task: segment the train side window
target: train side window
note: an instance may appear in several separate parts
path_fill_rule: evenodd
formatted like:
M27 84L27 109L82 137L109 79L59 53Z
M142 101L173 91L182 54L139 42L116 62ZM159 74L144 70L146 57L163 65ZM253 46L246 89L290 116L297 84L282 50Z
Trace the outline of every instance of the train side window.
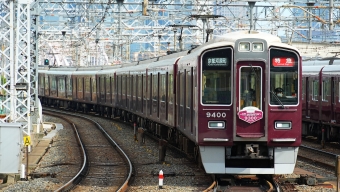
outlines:
M105 102L109 102L110 101L111 93L110 82L111 84L110 80L111 82L111 77L109 78L110 77L105 77Z
M130 95L131 99L132 99L134 92L133 93L134 89L133 87L134 83L134 77L135 79L134 75L129 75L128 80L129 94L127 95Z
M73 86L72 78L70 77L66 79L67 83L66 81L67 89L67 97L70 97L68 96L72 97L72 86L73 88L72 84Z
M325 79L327 80L323 80L322 85L322 101L328 101L327 97L330 96L330 83L329 79Z
M110 92L110 101L111 105L113 101L112 97L113 99L113 93L114 95L113 90L113 79L111 76L109 79L109 84L110 88L109 86Z
M91 78L88 78L84 77L84 89L83 93L84 97L83 98L84 100L88 98L85 98L85 93L90 93L91 89ZM91 100L89 101L92 101L92 98L91 97L87 99Z
M122 94L125 95L126 95L126 75L123 75L122 78Z
M104 101L105 87L104 89L105 84L104 86L105 82L104 81L106 80L101 77L99 77L99 86L100 84L99 89L100 96L99 100L102 102Z
M305 78L302 78L302 100L304 100L305 94L306 85Z
M312 96L312 100L317 101L318 99L319 85L319 81L317 80L313 80L313 84L311 85L313 85L312 90L312 94L313 92Z
M192 70L188 70L187 72L186 70L186 88L185 86L186 94L186 102L185 100L186 106L187 108L191 108L192 92Z
M180 74L180 82L183 82L181 83L180 84L180 106L183 107L184 107L185 101L185 81L186 71L182 72Z
M75 77L74 85L75 89L75 98L78 99L79 98L78 95L78 79L79 78Z
M137 80L137 84L138 88L137 86L138 97L142 99L143 83L142 85L143 80L143 76L139 75Z
M57 77L53 76L52 76L51 80L52 78L51 83L51 90L56 90L57 85L56 82L56 78Z
M96 96L97 92L96 87L97 87L96 83L96 79L94 75L93 78L90 78L90 93L91 101L94 100L98 99L97 98Z
M153 87L152 92L153 90L152 94L152 98L154 101L158 101L158 96L159 98L158 91L158 77L159 73L155 74L153 76L152 89Z
M87 92L91 93L92 87L93 81L92 83L92 78L86 78L85 81L85 92Z
M126 75L126 84L127 96L131 97L130 96L131 94L131 90L130 87L131 89L130 85L131 87L130 80L130 75Z
M338 101L340 104L340 83L339 81L338 91L338 95L337 95L339 100Z
M166 74L161 74L160 86L160 90L161 100L163 102L165 102L166 98Z
M49 77L45 77L47 78L44 78L44 82L45 92L46 95L49 95L49 92L48 91L50 90L49 81Z
M173 83L174 85L173 74L169 74L168 86L169 102L170 103L174 103L174 99L173 95L174 91L173 89L174 89Z
M83 91L83 87L82 78L78 78L78 84L77 82L78 89L78 93L79 93L77 98L81 99L79 98L81 98L81 94Z

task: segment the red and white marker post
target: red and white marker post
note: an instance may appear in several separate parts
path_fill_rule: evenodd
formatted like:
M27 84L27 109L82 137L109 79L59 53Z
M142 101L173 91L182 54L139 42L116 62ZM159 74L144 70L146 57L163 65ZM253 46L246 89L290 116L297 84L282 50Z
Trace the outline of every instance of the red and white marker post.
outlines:
M164 171L160 170L159 175L159 189L162 189L163 185L163 181L164 175L163 177L163 172Z

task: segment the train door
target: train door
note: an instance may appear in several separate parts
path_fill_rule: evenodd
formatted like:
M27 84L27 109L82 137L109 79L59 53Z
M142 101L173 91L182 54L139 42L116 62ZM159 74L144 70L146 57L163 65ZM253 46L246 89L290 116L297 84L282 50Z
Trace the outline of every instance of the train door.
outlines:
M60 89L62 93L63 97L67 99L67 91L68 87L67 82L67 76L64 77L60 80L62 81L60 87L61 85L61 89Z
M146 112L147 106L146 107L147 103L147 73L144 75L142 75L142 107L141 112L146 115L147 115L147 110Z
M72 99L73 95L72 88L73 90L73 86L72 86L73 84L71 76L67 76L66 79L66 84L65 82L66 89L65 87L66 93L66 98L68 99Z
M245 61L237 62L237 69L236 100L237 109L236 126L236 136L244 138L257 138L265 136L265 130L264 128L265 124L264 119L264 95L265 83L264 78L265 64L262 62Z
M167 77L166 79L167 75L163 73L161 75L160 73L159 88L159 96L160 94L159 103L160 108L159 111L159 119L163 121L163 120L167 120L166 114L167 114L166 104L167 104L166 100L167 95L166 92L167 82L166 84Z
M122 88L121 90L122 84L121 86L122 82L121 84L122 80L122 76L120 75L118 75L116 79L117 86L116 87L117 95L116 93L117 97L117 101L116 102L118 107L121 107L122 103Z
M106 87L106 83L107 79L105 75L102 80L103 82L103 87L104 91L103 95L103 99L102 103L106 103L107 99L106 94L108 94L108 89Z
M142 114L145 113L146 103L146 75L142 75L141 78L140 88L141 88L141 97L142 103L141 101L141 106L140 110Z
M178 98L176 102L178 103L177 107L178 113L177 112L178 116L177 118L178 120L178 124L181 129L185 129L185 122L187 114L185 114L185 96L186 84L185 79L186 81L186 70L179 72L179 76L178 87L179 88L177 92L178 96Z
M103 89L104 85L102 78L103 77L98 77L99 91L98 89L99 97L98 99L100 104L101 103L103 102L104 92L104 87Z
M151 87L152 87L151 104L152 111L151 115L155 118L159 118L159 85L159 73L155 73L154 75L153 73Z
M60 88L59 85L61 77L56 77L56 97L60 97L61 96L59 88Z
M136 104L137 96L136 92L137 88L137 81L136 83L137 78L137 74L133 75L132 76L131 91L132 99L132 103L131 105L132 111L137 111Z
M193 104L192 106L193 100L192 96L193 90L192 91L193 85L193 68L190 68L190 70L186 70L186 77L185 97L185 113L186 117L185 122L185 128L186 128L191 131L190 132L192 135L193 131L193 126L192 128L193 122L192 124L193 117L192 119L193 111Z
M89 92L89 101L93 101L93 94L95 93L93 89L92 89L94 85L93 80L92 78L85 78L85 90L84 88L85 92L84 90L85 95L87 95ZM87 100L87 97L85 97L84 101L85 100Z
M168 122L172 122L175 123L175 119L177 117L173 116L175 115L175 100L174 96L175 94L175 90L174 90L176 86L173 84L175 83L174 79L174 75L171 71L168 76L167 90L168 96L168 107L167 118ZM175 125L177 124L173 124Z
M151 73L148 77L148 88L150 88L146 91L150 91L148 93L148 99L147 97L148 103L147 105L148 109L148 114L149 112L148 116L151 116L152 114L152 90L153 92L152 82L153 74Z

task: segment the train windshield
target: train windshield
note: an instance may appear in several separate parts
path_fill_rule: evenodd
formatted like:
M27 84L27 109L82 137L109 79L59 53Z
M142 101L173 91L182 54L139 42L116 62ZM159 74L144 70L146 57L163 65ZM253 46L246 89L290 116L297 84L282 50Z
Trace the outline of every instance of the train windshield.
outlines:
M232 52L230 48L223 48L225 49L212 50L207 52L203 54L202 61L201 90L202 90L201 94L202 104L220 104L231 105L231 52Z
M270 50L270 105L298 105L298 77L299 79L298 72L298 59L297 55L293 52L283 50L274 49Z

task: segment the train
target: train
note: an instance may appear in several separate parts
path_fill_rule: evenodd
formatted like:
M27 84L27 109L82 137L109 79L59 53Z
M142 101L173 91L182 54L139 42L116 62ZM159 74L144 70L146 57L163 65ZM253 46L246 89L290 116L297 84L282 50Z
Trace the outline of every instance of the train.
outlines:
M318 141L326 142L340 142L340 130L339 132L340 124L340 59L336 57L326 58L321 60L303 61L302 72L303 70L302 79L302 116L303 123L302 136L305 137L309 136L316 137Z
M39 99L43 106L49 106L87 113L91 113L110 118L119 118L127 122L132 122L160 139L164 139L198 161L208 174L220 175L229 174L289 174L293 172L297 159L298 150L301 143L302 105L301 99L302 61L300 53L295 47L281 42L280 38L272 34L256 31L236 31L216 36L205 43L190 50L182 51L155 58L112 66L84 67L64 67L40 66L38 72L38 85Z

